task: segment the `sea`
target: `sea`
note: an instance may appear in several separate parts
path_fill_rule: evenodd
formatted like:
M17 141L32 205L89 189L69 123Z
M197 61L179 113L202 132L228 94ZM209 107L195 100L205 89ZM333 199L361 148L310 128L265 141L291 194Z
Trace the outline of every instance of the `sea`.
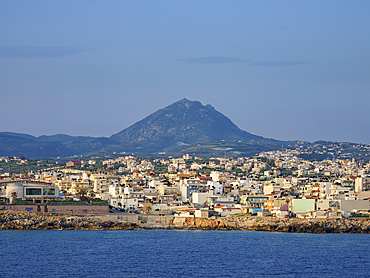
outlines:
M328 234L282 233L247 231L209 231L187 230L33 230L0 231L0 277L370 277L370 234Z

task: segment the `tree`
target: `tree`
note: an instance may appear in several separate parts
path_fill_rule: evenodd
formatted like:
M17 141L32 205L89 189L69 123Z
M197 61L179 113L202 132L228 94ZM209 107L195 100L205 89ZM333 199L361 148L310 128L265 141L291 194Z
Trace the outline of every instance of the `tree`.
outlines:
M88 200L86 196L87 190L85 189L81 189L78 194L80 198L81 201L86 201Z
M17 198L17 194L18 196L17 192L12 192L11 195L12 199L12 203L14 204Z

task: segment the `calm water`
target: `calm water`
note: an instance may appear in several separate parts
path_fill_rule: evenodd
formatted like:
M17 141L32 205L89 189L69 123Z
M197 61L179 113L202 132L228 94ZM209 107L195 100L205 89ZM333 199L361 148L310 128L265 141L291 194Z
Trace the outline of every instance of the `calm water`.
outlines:
M161 230L111 231L43 231L0 231L0 277L7 277L370 277L370 235L358 234L297 234L242 231L183 231Z

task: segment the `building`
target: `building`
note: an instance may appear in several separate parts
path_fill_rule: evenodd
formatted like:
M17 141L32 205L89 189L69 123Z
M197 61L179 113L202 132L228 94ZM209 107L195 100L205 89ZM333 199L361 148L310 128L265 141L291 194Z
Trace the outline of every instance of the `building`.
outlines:
M66 167L74 167L76 165L81 165L81 161L70 161L66 163Z
M18 200L27 200L36 202L40 202L46 200L59 199L59 188L54 186L53 184L40 182L23 181L19 180L20 181L4 182L0 183L0 199L4 202L14 202L16 198Z

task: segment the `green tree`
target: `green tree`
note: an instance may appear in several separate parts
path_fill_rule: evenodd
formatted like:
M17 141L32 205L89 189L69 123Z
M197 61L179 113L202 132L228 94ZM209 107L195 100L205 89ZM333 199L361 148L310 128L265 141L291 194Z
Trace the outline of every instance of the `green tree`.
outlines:
M81 189L78 194L79 197L81 201L86 201L88 200L86 196L87 190L85 189Z
M12 203L14 204L16 200L18 195L17 192L12 192L11 195L12 199Z

